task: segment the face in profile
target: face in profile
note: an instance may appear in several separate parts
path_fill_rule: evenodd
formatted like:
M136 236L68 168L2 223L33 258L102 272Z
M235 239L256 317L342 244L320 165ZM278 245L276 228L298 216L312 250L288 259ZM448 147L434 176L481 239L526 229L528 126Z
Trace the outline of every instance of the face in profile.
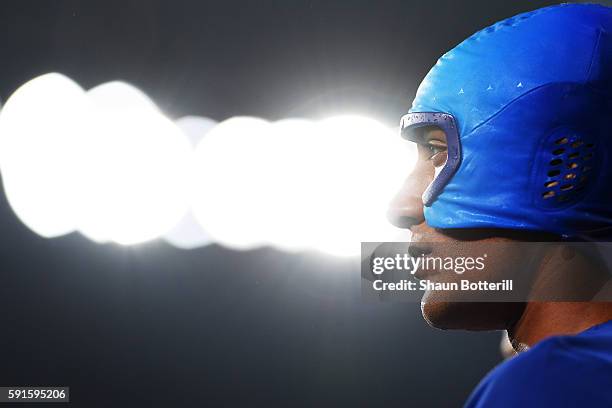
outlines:
M561 294L549 302L590 301L606 279L596 251L585 248L595 241L612 241L612 173L610 169L609 117L610 71L599 66L610 55L609 47L599 47L600 36L594 28L588 36L583 28L608 24L608 12L599 20L600 7L587 19L573 7L562 6L515 17L479 31L442 56L421 82L409 111L401 120L401 134L418 145L418 161L389 208L389 219L397 226L412 231L411 255L428 254L433 257L452 257L483 254L485 247L490 249L486 270L466 273L462 276L433 270L417 277L438 282L450 282L462 279L496 281L519 277L529 295L521 301L507 302L492 297L476 303L465 293L431 289L422 298L422 308L425 318L435 327L470 329L506 329L535 303L550 301L530 294L550 291ZM561 20L575 35L569 36L558 30ZM573 252L569 241L588 244ZM515 260L534 259L529 268ZM552 246L536 245L532 242L551 242ZM518 66L515 61L531 61Z
M423 127L416 132L413 141L417 146L418 156L417 163L391 204L389 210L389 217L392 223L401 228L411 229L412 237L409 250L411 256L457 257L476 256L486 252L488 256L487 269L468 271L463 274L445 273L435 270L417 273L417 278L439 283L458 281L462 279L500 281L521 269L516 260L526 258L524 253L517 253L520 248L512 244L525 238L524 234L498 230L482 229L436 229L429 226L424 218L424 205L421 196L447 162L448 155L446 134L438 127ZM479 330L502 329L523 310L525 304L518 302L472 302L462 297L461 292L449 291L427 290L422 298L422 310L424 318L433 326L445 329L459 328Z

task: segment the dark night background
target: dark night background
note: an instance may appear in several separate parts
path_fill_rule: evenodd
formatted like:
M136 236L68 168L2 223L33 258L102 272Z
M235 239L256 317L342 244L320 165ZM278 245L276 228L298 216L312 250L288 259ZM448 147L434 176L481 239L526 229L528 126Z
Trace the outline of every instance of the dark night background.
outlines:
M484 374L499 361L499 333L443 332L429 328L420 316L418 304L368 304L361 301L358 263L315 254L290 255L269 249L238 253L216 246L183 252L159 241L131 248L95 244L76 234L53 240L40 239L17 220L1 193L0 220L2 234L0 284L0 385L70 385L72 406L82 406L459 406ZM268 1L48 1L4 1L0 3L0 96L4 101L19 85L40 74L53 71L64 73L87 88L117 78L133 83L152 97L169 116L202 115L219 121L239 114L273 119L296 117L316 118L342 112L364 113L393 126L408 108L420 80L441 54L475 31L503 18L553 3L546 1Z

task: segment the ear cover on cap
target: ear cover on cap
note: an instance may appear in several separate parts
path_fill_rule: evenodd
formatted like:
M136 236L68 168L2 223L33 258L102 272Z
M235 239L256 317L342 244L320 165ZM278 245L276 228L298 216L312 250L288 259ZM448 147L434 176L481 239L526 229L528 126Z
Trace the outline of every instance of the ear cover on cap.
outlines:
M410 112L442 112L452 114L457 123L462 153L461 165L435 200L424 210L427 223L434 228L497 228L538 230L587 239L609 229L608 234L612 236L612 20L612 9L597 5L566 4L544 8L504 20L478 32L441 57L422 82Z

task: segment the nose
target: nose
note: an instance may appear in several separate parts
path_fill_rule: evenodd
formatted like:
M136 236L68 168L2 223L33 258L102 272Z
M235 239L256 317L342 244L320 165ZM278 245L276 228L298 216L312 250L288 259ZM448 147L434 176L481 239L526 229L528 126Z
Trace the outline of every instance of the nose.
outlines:
M425 221L424 218L422 206L422 201L420 197L403 197L398 194L393 200L389 206L387 213L387 217L390 222L397 227L400 228L408 229L415 225L419 225Z
M407 178L403 185L390 203L387 212L387 217L390 222L397 227L407 229L425 222L423 208L423 202L421 196L425 190L430 181L429 177L422 175L413 174Z

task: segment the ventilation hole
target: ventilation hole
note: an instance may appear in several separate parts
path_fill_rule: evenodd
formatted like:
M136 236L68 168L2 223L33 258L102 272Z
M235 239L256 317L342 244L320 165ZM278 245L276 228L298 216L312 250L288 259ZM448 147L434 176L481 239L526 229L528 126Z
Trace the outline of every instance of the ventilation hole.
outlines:
M579 152L573 152L575 153L571 153L568 157L569 159L573 159L578 157L579 156Z
M578 164L574 162L575 163L571 163L567 164L567 168L570 169L574 169L578 167Z
M554 155L558 155L562 154L565 150L566 149L560 148L558 149L557 149L552 152Z
M553 177L558 175L560 174L560 170L552 170L547 173L549 177Z
M570 184L567 184L562 186L561 185L560 190L564 191L568 191L572 189L573 187L574 189L574 185Z
M567 137L563 137L565 138L561 138L555 141L555 144L560 145L568 143L568 141L569 141Z
M590 160L593 156L593 154L592 153L588 153L590 154L586 154L584 157L584 160Z
M583 168L583 172L588 172L592 170L592 167L590 166L584 166Z
M576 174L574 173L569 173L564 176L564 179L569 180L575 179L576 178Z
M573 148L577 148L584 144L583 143L582 141L575 141L575 142L571 144L572 149Z
M584 190L587 185L586 182L585 182L578 184L575 190L576 191L578 192Z
M543 192L542 196L544 199L548 199L555 196L555 192L553 191L548 191L544 193Z
M553 166L555 166L561 164L563 162L562 159L556 159L552 160L549 164Z
M587 177L583 175L584 176L581 176L579 181L582 183L586 182L588 179Z
M550 188L554 187L560 183L557 181L551 181L544 184L545 189L546 188Z
M594 144L592 143L587 143L585 146L588 148L593 148L594 146Z

